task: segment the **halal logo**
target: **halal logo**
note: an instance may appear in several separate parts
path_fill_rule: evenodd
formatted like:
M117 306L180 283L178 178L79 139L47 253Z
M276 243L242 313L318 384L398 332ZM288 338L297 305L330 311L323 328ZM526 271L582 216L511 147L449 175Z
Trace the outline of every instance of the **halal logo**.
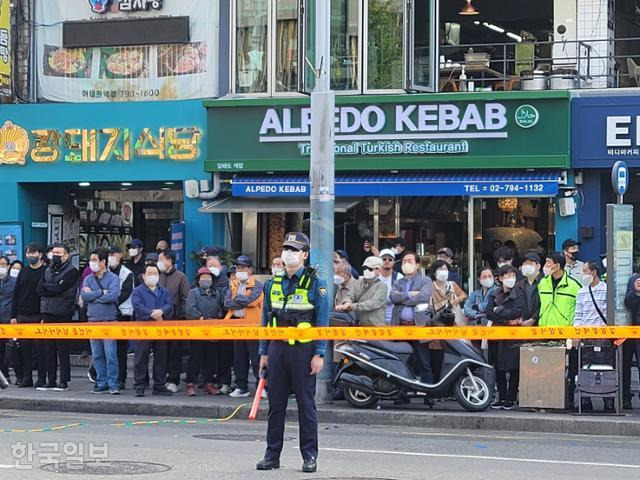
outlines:
M522 105L518 107L515 113L515 120L517 125L525 129L533 127L538 123L540 117L539 113L537 109L531 105Z

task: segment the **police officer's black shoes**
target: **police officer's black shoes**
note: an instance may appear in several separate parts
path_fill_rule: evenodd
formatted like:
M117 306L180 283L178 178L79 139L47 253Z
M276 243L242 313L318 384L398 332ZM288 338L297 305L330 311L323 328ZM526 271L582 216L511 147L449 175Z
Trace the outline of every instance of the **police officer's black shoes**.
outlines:
M280 464L279 460L273 460L265 458L264 457L261 461L256 464L256 469L264 471L267 470L279 469L280 468Z
M306 459L305 459L303 463L302 470L305 473L312 473L316 472L317 468L317 463L315 458L314 457L310 457Z

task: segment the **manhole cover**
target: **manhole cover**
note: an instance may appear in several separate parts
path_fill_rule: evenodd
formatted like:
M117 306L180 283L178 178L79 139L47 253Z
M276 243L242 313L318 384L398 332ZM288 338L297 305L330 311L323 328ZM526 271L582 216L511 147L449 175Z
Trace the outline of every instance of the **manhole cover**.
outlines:
M260 442L265 440L265 435L249 434L232 434L220 433L218 434L204 434L194 435L194 438L204 439L211 440L232 441L255 442ZM285 437L284 440L287 441L293 440L293 437Z
M99 462L76 463L62 462L55 464L48 464L40 467L45 471L62 474L95 475L115 476L130 475L139 475L155 473L162 473L171 470L170 466L161 464L144 462L112 461L101 461Z

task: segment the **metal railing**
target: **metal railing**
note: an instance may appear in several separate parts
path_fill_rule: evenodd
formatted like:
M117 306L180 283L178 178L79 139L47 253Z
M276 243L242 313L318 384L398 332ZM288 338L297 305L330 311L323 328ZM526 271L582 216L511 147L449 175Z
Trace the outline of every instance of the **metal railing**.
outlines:
M560 76L566 79L574 79L569 88L574 89L636 87L640 87L640 37L566 41L496 43L486 44L440 45L440 64L439 91L460 91L460 75L464 66L468 84L471 80L477 88L496 90L541 89L528 86L526 81L533 78L532 71L544 71L549 77ZM477 59L473 62L465 61L465 53L471 52L475 54L488 53L484 61ZM532 55L526 55L527 45ZM552 89L550 85L543 89ZM446 62L442 63L443 56Z

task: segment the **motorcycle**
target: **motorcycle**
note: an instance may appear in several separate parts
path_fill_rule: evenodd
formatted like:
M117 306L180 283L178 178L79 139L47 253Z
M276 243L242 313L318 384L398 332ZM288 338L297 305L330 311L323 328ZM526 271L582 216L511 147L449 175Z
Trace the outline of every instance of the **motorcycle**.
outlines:
M421 382L419 374L413 366L418 357L411 344L407 342L350 340L336 344L334 350L344 356L339 365L334 384L344 389L344 397L351 406L358 408L374 408L380 400L402 400L420 397L428 399L454 396L459 404L467 411L476 412L486 411L492 403L496 377L494 368L486 362L481 351L465 340L441 340L444 353L444 358L439 381L431 384Z

